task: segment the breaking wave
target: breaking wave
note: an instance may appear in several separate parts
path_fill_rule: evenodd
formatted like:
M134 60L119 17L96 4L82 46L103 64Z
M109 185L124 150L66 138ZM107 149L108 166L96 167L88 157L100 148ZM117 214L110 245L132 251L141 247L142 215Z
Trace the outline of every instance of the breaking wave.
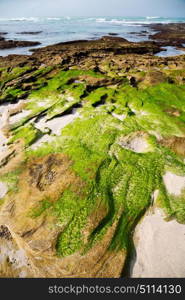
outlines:
M0 18L0 21L19 21L17 22L22 21L28 21L35 22L39 21L39 18L35 17L27 17L29 18L24 17L21 17L17 18Z
M160 19L160 17L158 16L147 16L146 19Z

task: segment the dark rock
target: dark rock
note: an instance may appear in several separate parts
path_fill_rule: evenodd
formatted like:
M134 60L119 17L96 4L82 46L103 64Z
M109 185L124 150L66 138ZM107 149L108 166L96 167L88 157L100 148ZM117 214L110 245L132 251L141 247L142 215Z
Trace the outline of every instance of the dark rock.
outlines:
M153 30L158 32L154 34L149 36L150 39L157 41L157 43L161 46L182 46L183 43L185 43L185 23L177 23L171 24L152 24L148 25L148 27Z
M4 41L6 39L2 36L4 35L8 34L6 33L8 32L0 32L0 41Z
M131 77L130 80L130 85L134 87L137 87L137 82L135 77Z
M40 42L28 41L24 41L8 40L0 40L0 49L8 49L20 47L25 47L36 46L41 44Z
M22 32L17 32L17 34L22 34L26 35L24 34L32 35L36 35L41 33L44 31L36 31L30 32L32 31L28 32L30 31L24 31Z
M118 36L118 34L116 33L109 33L110 36Z
M0 238L3 238L8 240L12 240L12 237L10 232L8 228L9 227L7 227L3 225L1 225L0 228Z
M125 40L127 39L120 37L108 36L104 36L100 39L106 41L121 42L127 42L128 44L128 40Z

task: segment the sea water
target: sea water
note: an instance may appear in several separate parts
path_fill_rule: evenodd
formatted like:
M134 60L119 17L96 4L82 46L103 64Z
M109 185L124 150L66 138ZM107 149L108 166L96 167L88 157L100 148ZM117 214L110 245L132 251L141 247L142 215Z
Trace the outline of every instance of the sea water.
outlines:
M5 37L8 39L29 41L28 40L41 42L41 45L33 48L41 47L62 42L77 40L96 39L109 34L112 33L134 42L144 41L148 40L150 34L155 33L149 28L145 26L154 23L172 23L185 22L185 18L166 18L157 16L137 17L71 17L67 16L65 17L36 17L24 18L26 17L18 18L0 18L0 32L5 32L9 33ZM17 48L0 50L0 56L5 56L9 54L31 54L29 46L25 48ZM173 46L170 50L162 53L163 56L179 54L184 52L177 53ZM43 31L39 34L30 35L28 34L19 34L26 31L28 32ZM141 31L146 31L145 33L141 35Z

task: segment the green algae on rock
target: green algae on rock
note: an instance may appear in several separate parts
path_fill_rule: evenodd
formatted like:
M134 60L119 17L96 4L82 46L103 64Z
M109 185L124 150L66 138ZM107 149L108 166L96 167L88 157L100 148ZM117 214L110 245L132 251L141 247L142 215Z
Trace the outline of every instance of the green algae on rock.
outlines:
M7 147L14 152L14 156L7 159L6 163L0 169L0 181L7 182L9 190L1 202L0 223L8 227L12 235L27 250L27 256L32 263L32 269L26 271L28 276L53 277L104 277L120 277L126 258L130 251L132 236L135 227L145 213L154 203L162 208L168 220L174 218L181 223L185 224L185 203L184 190L185 170L183 145L185 145L185 87L182 77L185 69L184 56L176 59L180 72L163 69L163 64L171 64L171 58L157 58L151 55L121 54L114 55L109 52L103 54L102 59L83 56L79 58L79 64L59 64L34 67L28 64L29 68L24 67L22 71L10 70L17 75L7 77L10 87L6 83L1 92L1 101L6 102L18 101L18 88L22 92L25 87L26 93L23 108L26 113L13 120L15 112L10 114L10 120ZM172 194L169 185L171 178L176 178L181 184L177 193ZM38 263L34 256L37 252L41 260L38 271ZM150 71L146 70L150 61ZM16 90L10 93L9 87ZM6 97L9 92L13 97ZM115 268L110 264L115 261ZM96 66L88 67L95 62ZM132 60L136 62L136 68L133 64ZM100 48L97 53L102 55ZM156 72L156 67L162 75ZM157 197L153 197L157 190ZM77 113L74 118L74 109Z

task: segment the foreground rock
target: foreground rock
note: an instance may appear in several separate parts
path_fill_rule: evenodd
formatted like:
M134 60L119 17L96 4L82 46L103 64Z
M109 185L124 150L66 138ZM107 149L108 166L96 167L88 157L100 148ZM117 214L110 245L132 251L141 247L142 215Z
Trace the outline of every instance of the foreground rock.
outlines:
M184 83L185 56L170 58L159 58L152 55L161 48L154 43L130 43L124 39L112 37L105 37L97 41L79 41L55 45L39 49L30 56L13 55L0 59L0 121L1 125L0 138L0 181L2 189L0 203L0 277L120 277L125 268L125 262L131 250L132 233L146 211L156 202L167 218L184 228L185 218L184 193L185 163L184 143L185 137L185 94ZM175 260L174 273L181 277L184 258L182 252L178 252L179 258ZM158 275L168 274L168 268L165 269L165 259L164 252L158 252L164 271ZM153 263L149 272L138 271L139 276L154 274ZM185 245L182 240L179 244L183 252ZM159 234L159 239L153 241L158 244L163 236ZM165 229L172 224L166 222ZM172 266L172 255L168 264ZM153 260L152 251L148 257ZM174 247L170 248L174 255ZM173 187L171 180L177 186Z

